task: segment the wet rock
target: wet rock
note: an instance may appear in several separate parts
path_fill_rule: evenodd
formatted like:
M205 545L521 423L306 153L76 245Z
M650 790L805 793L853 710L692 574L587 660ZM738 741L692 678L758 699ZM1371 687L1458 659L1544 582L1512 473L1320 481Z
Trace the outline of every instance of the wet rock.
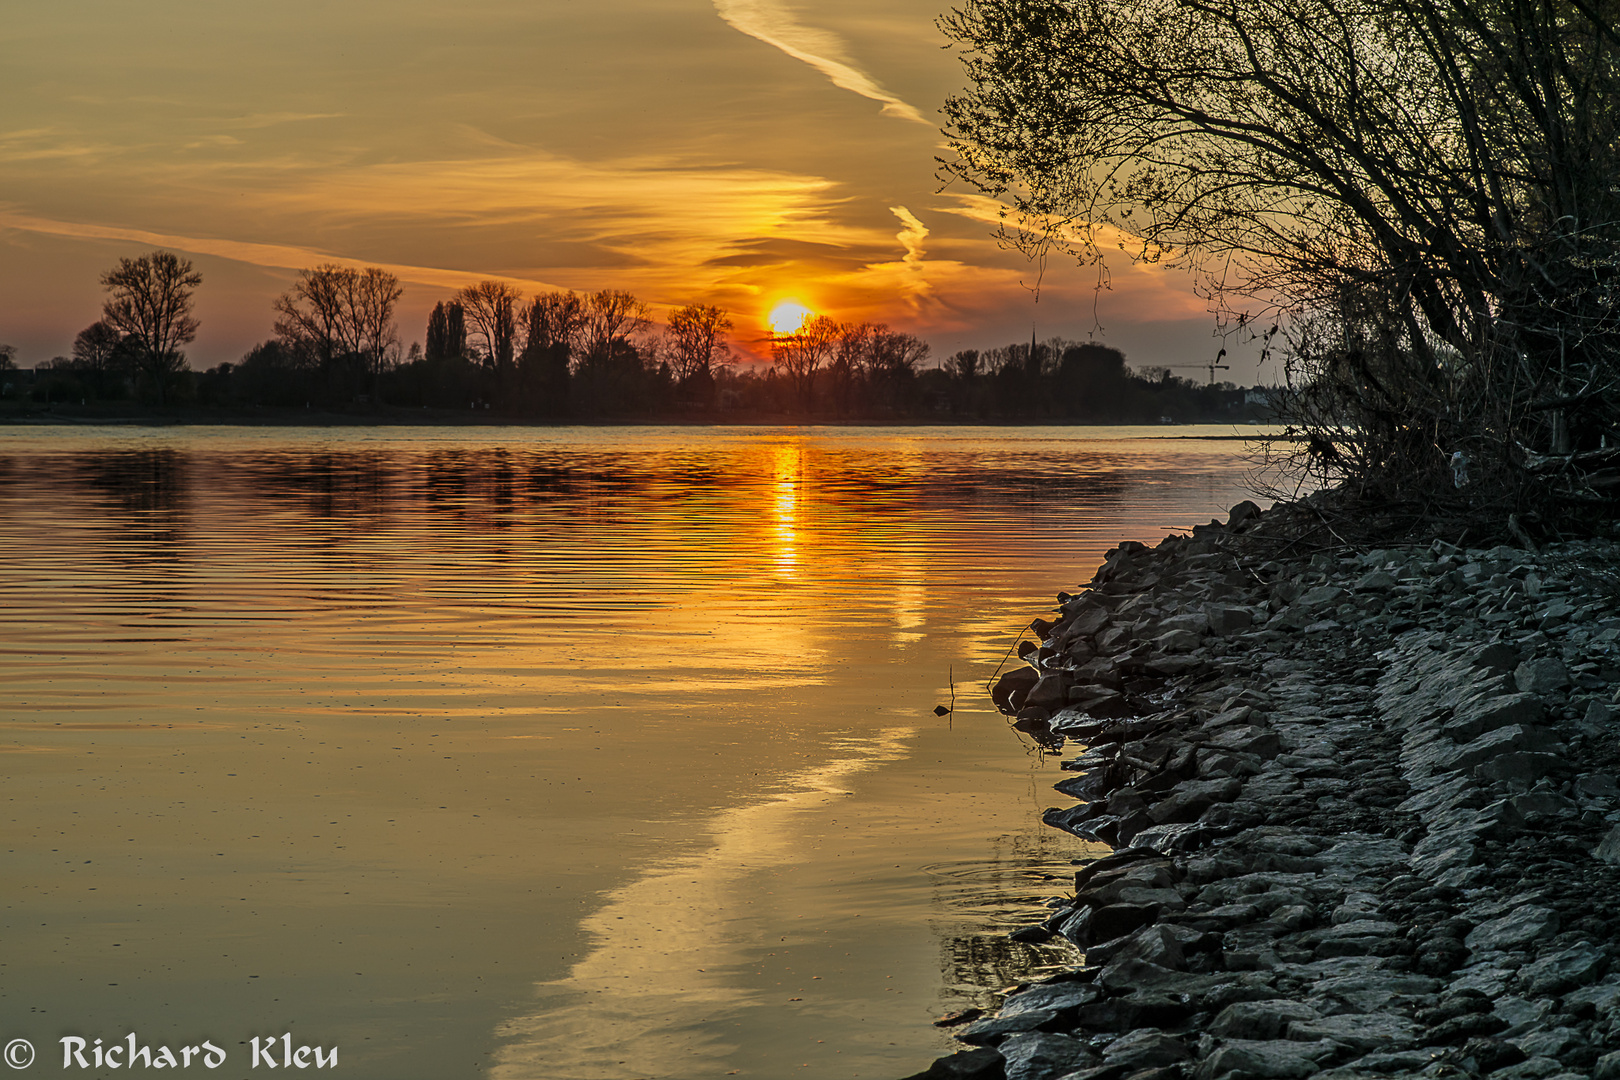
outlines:
M1040 680L1040 674L1032 668L1024 667L1004 673L992 687L991 694L993 703L1004 713L1013 713L1024 704L1024 699Z
M1314 1008L1301 1002L1283 999L1236 1002L1224 1008L1214 1019L1208 1029L1211 1034L1223 1038L1255 1040L1273 1040L1282 1036L1291 1022L1317 1019L1319 1015Z
M1271 759L1281 752L1282 746L1280 736L1274 730L1252 726L1240 726L1221 730L1209 737L1208 741L1211 746L1224 750L1255 756L1262 759Z
M1586 1042L1576 1030L1564 1026L1538 1030L1508 1041L1519 1047L1530 1058L1542 1057L1561 1060L1573 1050L1585 1046Z
M1098 908L1087 907L1060 927L1059 932L1082 948L1118 938L1155 922L1161 910L1157 905L1114 904Z
M1068 703L1068 691L1071 680L1065 675L1053 672L1041 676L1026 694L1023 705L1049 709L1057 709Z
M1543 695L1565 688L1569 685L1569 676L1564 663L1559 659L1546 658L1522 662L1514 671L1515 684L1521 692Z
M1511 725L1539 725L1545 717L1545 707L1539 698L1526 692L1475 701L1458 708L1453 719L1442 727L1442 733L1457 741L1466 742L1486 732Z
M1144 1028L1119 1037L1104 1047L1102 1053L1106 1063L1123 1067L1128 1071L1172 1065L1189 1060L1195 1055L1183 1040L1154 1028Z
M1425 1036L1425 1040L1435 1045L1449 1045L1459 1043L1472 1038L1496 1035L1509 1029L1511 1025L1508 1020L1489 1012L1480 1012L1454 1016L1433 1026Z
M1615 825L1605 836L1592 852L1593 856L1601 862L1620 865L1620 825Z
M1008 997L1001 1010L1001 1016L1015 1015L1032 1010L1048 1010L1058 1012L1070 1012L1101 997L1102 993L1098 988L1088 983L1065 981L1032 986Z
M1551 936L1558 931L1560 923L1557 912L1549 908L1532 905L1527 905L1501 917L1483 922L1467 935L1464 942L1471 951L1478 952L1509 949Z
M1340 1051L1334 1043L1308 1043L1285 1040L1229 1040L1222 1044L1200 1063L1194 1073L1195 1080L1217 1080L1224 1077L1230 1080L1284 1080L1312 1075L1320 1070L1322 1062L1329 1061Z
M1474 778L1488 784L1503 783L1522 788L1529 787L1539 780L1553 775L1565 767L1564 759L1555 753L1514 751L1500 755L1476 767L1473 771Z
M1599 1018L1606 1018L1615 1012L1620 1001L1620 977L1610 976L1597 985L1589 986L1567 993L1564 998L1565 1009L1578 1009L1589 1006Z
M1403 1049L1412 1044L1418 1029L1411 1021L1396 1015L1375 1013L1362 1015L1345 1014L1291 1022L1286 1029L1287 1038L1298 1041L1331 1040L1359 1053L1381 1050Z
M982 1048L955 1053L938 1059L926 1070L906 1078L904 1080L1005 1080L1003 1058L996 1050Z
M1541 1057L1527 1059L1518 1064L1495 1070L1491 1075L1494 1080L1541 1080L1562 1071L1562 1066L1556 1059Z
M1067 1035L1033 1032L1009 1036L997 1049L1003 1059L1006 1080L1045 1080L1101 1063L1102 1058L1086 1044Z
M1544 956L1520 969L1517 977L1530 994L1537 996L1556 995L1594 982L1608 970L1609 958L1603 950L1584 942L1575 946Z
M1193 822L1213 804L1231 802L1239 797L1243 789L1242 782L1234 778L1191 781L1178 786L1176 790L1149 810L1149 816L1155 824Z
M1596 1062L1592 1071L1592 1080L1620 1080L1620 1050L1602 1056Z
M1052 1028L1058 1020L1060 1014L1055 1010L1032 1008L1016 1014L993 1017L973 1022L955 1036L959 1039L972 1045L993 1046L1000 1043L1010 1035Z

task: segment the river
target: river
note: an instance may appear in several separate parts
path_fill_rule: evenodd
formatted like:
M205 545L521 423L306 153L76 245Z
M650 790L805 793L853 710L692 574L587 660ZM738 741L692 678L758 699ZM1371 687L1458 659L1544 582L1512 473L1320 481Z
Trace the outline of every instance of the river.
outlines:
M0 428L0 638L6 780L4 1039L28 1038L53 1070L65 1035L178 1047L210 1041L246 1070L258 1039L338 1049L341 1075L380 1080L484 1076L516 1080L898 1077L921 1068L950 1043L930 1022L1071 957L1004 938L1062 891L1086 845L1039 823L1058 764L1010 730L983 690L1026 622L1086 580L1109 546L1189 527L1247 497L1245 429L928 427L226 428Z

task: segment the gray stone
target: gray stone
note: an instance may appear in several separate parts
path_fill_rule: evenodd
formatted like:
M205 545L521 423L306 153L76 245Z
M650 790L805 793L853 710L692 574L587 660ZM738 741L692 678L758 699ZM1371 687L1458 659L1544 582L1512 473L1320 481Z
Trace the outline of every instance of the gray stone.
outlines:
M1053 1010L1062 1011L1075 1008L1096 1000L1102 996L1101 990L1091 984L1075 982L1059 982L1032 986L1008 997L999 1012L1004 1017L1032 1010Z
M1527 787L1563 767L1564 761L1558 754L1544 752L1515 751L1500 755L1476 767L1473 771L1474 778L1486 783L1504 782L1517 786Z
M1561 1059L1572 1050L1585 1045L1585 1041L1577 1030L1566 1027L1556 1027L1535 1031L1517 1038L1507 1040L1520 1048L1531 1058L1539 1057Z
M1495 1015L1510 1025L1509 1030L1513 1035L1522 1034L1532 1026L1540 1023L1555 1010L1554 1003L1547 1000L1530 1001L1521 997L1505 994L1492 1002L1492 1010Z
M1508 914L1479 924L1466 936L1465 945L1474 952L1512 949L1556 934L1560 925L1557 913L1551 909L1527 904Z
M1023 705L1050 709L1062 707L1068 700L1068 691L1071 681L1065 674L1049 673L1040 677L1024 699Z
M1608 956L1603 950L1589 943L1583 942L1574 946L1542 957L1520 969L1519 974L1520 983L1533 995L1540 996L1555 995L1596 981L1608 969Z
M1231 1040L1224 1043L1200 1063L1194 1074L1196 1080L1214 1080L1221 1077L1229 1077L1233 1080L1288 1080L1305 1077L1319 1071L1318 1061L1331 1058L1339 1049L1332 1042L1308 1043L1285 1040Z
M1198 633L1187 630L1174 630L1154 638L1154 646L1164 653L1185 653L1194 651L1202 644L1202 638Z
M914 1075L906 1080L989 1080L1003 1076L1002 1057L994 1049L979 1048L973 1050L956 1053L937 1059L928 1070Z
M1346 596L1345 590L1333 585L1322 585L1310 589L1300 596L1296 603L1307 609L1311 609L1323 607L1337 603Z
M1620 1080L1620 1050L1601 1056L1593 1066L1592 1080Z
M1222 749L1255 755L1268 760L1275 757L1281 750L1281 739L1275 731L1253 726L1243 726L1219 731L1207 740L1213 745Z
M1533 824L1539 821L1556 818L1572 818L1580 816L1580 809L1574 801L1552 792L1531 792L1510 798L1506 801L1516 815L1526 823Z
M1514 671L1515 683L1520 691L1535 694L1547 694L1569 686L1569 675L1562 661L1552 657L1522 662Z
M1229 636L1243 632L1253 624L1254 618L1250 608L1211 604L1205 610L1207 619L1212 632L1222 636Z
M1194 1056L1192 1050L1180 1039L1153 1028L1142 1028L1120 1037L1103 1048L1103 1057L1108 1064L1137 1069L1168 1065L1189 1060Z
M1176 969L1131 957L1110 961L1096 976L1096 984L1109 993L1120 994L1136 989L1152 990L1177 986L1187 977Z
M1490 1075L1493 1080L1542 1080L1563 1071L1563 1065L1555 1059L1543 1057L1533 1057L1518 1064L1495 1070Z
M1010 1035L1033 1031L1054 1024L1060 1014L1056 1010L1031 1008L1015 1014L993 1017L976 1021L958 1033L956 1037L962 1041L974 1045L994 1045Z
M1100 1064L1103 1060L1084 1043L1069 1036L1058 1034L1032 1032L1011 1035L997 1047L1005 1062L1006 1080L1046 1080L1088 1066Z
M1620 1004L1620 977L1611 976L1600 983L1569 992L1564 998L1566 1008L1591 1004L1600 1017L1606 1017L1617 1011L1617 1004Z
M1355 592L1376 591L1386 591L1396 588L1400 582L1391 574L1382 570L1373 570L1357 579L1352 588Z
M1172 616L1159 621L1159 627L1162 632L1179 631L1188 631L1198 635L1206 633L1210 628L1210 622L1208 617L1203 611Z
M1255 1001L1239 1001L1225 1007L1214 1019L1209 1028L1210 1033L1223 1038L1265 1040L1280 1038L1292 1022L1316 1019L1319 1015L1315 1009L1301 1002L1278 999Z
M1606 863L1620 865L1620 825L1615 825L1606 835L1593 851L1594 858Z
M1574 786L1577 795L1589 798L1613 798L1620 797L1620 784L1613 775L1601 773L1585 773L1576 778Z
M1242 782L1234 778L1189 781L1180 785L1168 796L1149 809L1149 816L1155 824L1192 822L1213 804L1234 801L1243 790Z
M1525 692L1483 699L1459 706L1453 718L1442 727L1443 733L1460 742L1466 742L1485 732L1513 724L1534 725L1541 723L1545 714L1545 707L1539 698Z
M1509 752L1552 752L1562 748L1553 735L1542 728L1517 724L1512 724L1482 734L1451 752L1440 754L1437 764L1444 769L1466 772L1487 761Z
M1359 834L1346 835L1317 856L1331 871L1360 873L1406 862L1411 849L1400 840Z
M1521 661L1521 655L1517 649L1504 643L1495 643L1486 646L1472 657L1472 666L1485 668L1497 672L1511 672Z
M1007 672L1001 676L992 689L991 694L993 702L1004 712L1015 712L1024 702L1024 698L1040 679L1040 673L1031 668L1025 667Z
M1386 1008L1394 999L1419 997L1434 994L1442 984L1437 980L1426 976L1385 972L1375 972L1370 974L1341 976L1319 980L1312 986L1311 993L1316 996L1337 998L1365 1012L1374 1012Z
M1345 1014L1291 1022L1286 1030L1288 1039L1310 1042L1325 1038L1341 1044L1360 1054L1377 1050L1402 1050L1413 1044L1418 1028L1413 1022L1397 1015L1385 1013L1364 1014Z

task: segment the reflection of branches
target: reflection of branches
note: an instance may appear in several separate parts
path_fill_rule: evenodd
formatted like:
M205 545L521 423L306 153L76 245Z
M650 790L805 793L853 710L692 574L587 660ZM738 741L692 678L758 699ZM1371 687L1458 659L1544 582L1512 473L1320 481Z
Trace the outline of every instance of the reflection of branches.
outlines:
M1044 919L1051 911L1045 906L1055 889L1072 882L1073 839L1055 831L1045 830L999 843L988 861L925 868L936 877L935 902L952 922L939 928L941 965L947 994L957 995L981 1007L992 1007L1000 1003L1001 990L1040 975L1071 967L1080 960L1078 951L1062 938L1041 945L1009 940L1008 931Z

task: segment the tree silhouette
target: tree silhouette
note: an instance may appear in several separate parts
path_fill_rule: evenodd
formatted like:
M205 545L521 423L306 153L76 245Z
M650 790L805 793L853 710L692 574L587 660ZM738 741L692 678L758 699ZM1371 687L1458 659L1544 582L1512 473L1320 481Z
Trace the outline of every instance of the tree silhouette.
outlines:
M160 406L165 403L167 381L186 366L180 346L193 341L200 323L192 314L194 293L203 281L189 260L184 260L169 252L159 250L138 258L121 258L117 266L101 275L101 284L110 295L103 304L103 320L121 334L133 339L137 349L135 357L139 370L151 379Z
M665 348L679 389L703 401L708 401L713 391L713 368L730 358L730 346L723 335L733 327L731 316L716 306L689 305L673 310L670 314L664 338Z
M822 367L834 354L840 336L841 328L838 322L825 315L817 315L806 319L798 330L790 334L773 336L771 344L773 353L779 366L788 379L795 397L801 409L808 411L813 406L815 379Z
M1141 259L1178 258L1196 267L1229 327L1287 355L1313 467L1325 478L1354 478L1366 493L1450 487L1449 455L1462 447L1526 499L1542 488L1532 447L1572 454L1579 440L1559 439L1566 397L1602 403L1609 420L1588 426L1593 449L1620 417L1620 188L1620 45L1614 0L1524 3L1513 0L1076 0L970 0L941 21L961 46L972 88L945 105L954 158L943 169L1012 205L1023 227L1008 237L1034 253L1059 245L1093 261L1118 237ZM1263 334L1251 314L1270 304L1281 318Z
M482 355L485 362L503 376L509 374L515 362L516 326L516 309L522 298L521 292L505 282L486 280L460 290L457 295L473 335L482 340Z
M300 271L292 289L278 297L272 304L278 315L275 325L278 338L290 348L307 353L328 376L347 384L357 373L374 385L398 345L394 316L395 307L403 291L396 276L374 266L361 271L331 263ZM356 368L346 375L339 367Z

